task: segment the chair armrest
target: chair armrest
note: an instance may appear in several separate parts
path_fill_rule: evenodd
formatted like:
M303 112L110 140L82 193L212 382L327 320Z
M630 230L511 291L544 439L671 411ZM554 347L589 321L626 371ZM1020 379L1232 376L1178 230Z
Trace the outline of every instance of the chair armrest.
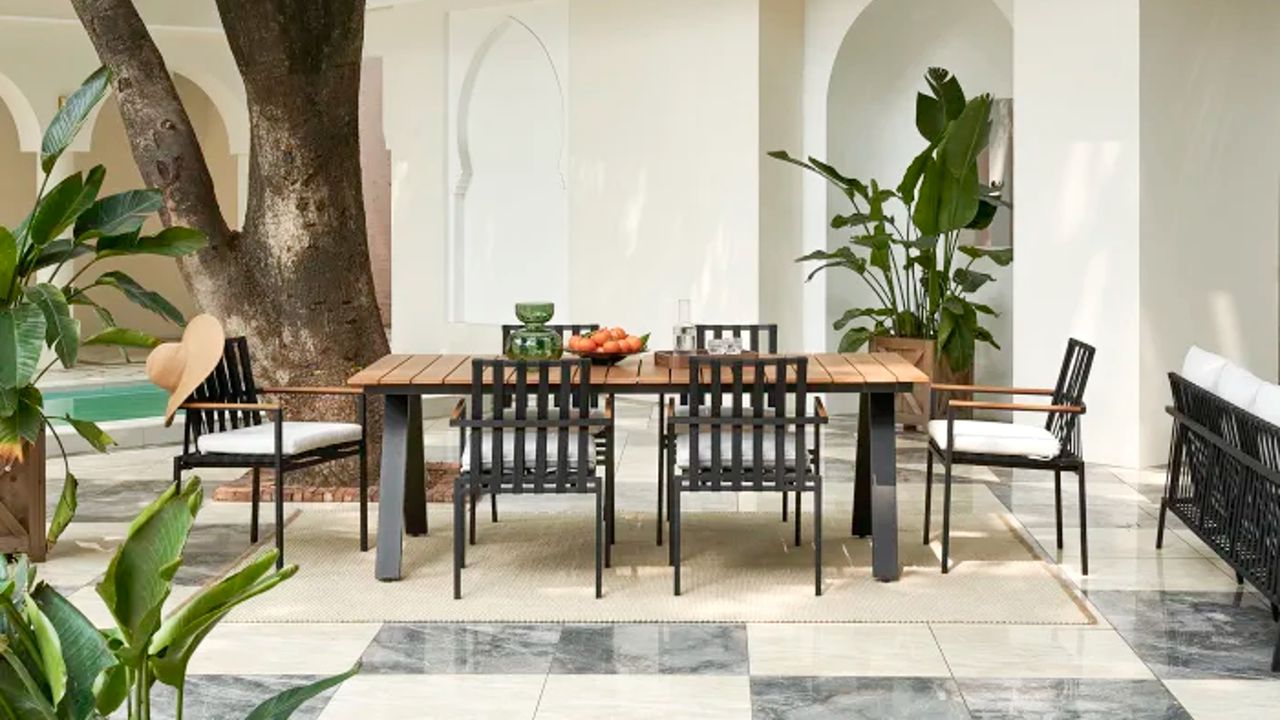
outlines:
M1073 414L1084 414L1086 409L1082 406L1066 405L1039 405L1019 403L1008 403L952 400L948 402L948 407L961 408L1011 411L1040 412L1050 413L1059 412Z
M934 383L931 386L932 390L939 392L965 392L979 394L997 394L1020 395L1051 396L1055 390L1043 388L1024 388L993 386Z
M258 391L262 394L300 394L323 395L360 395L364 394L363 388L351 386L316 386L304 387L274 386L262 388Z
M466 406L466 399L460 399L457 402L450 415L450 426L457 426L463 418Z
M192 410L217 410L250 411L280 412L280 405L273 403L236 403L214 402L190 402L179 405L179 409Z

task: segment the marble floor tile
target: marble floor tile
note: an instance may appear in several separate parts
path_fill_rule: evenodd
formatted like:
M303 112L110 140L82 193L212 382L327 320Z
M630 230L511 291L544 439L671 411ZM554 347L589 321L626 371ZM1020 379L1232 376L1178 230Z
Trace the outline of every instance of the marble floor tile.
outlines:
M947 678L806 677L777 677L755 676L751 679L752 715L753 720L868 720L886 718L928 718L932 720L964 720L970 717L954 680Z
M1097 528L1156 528L1158 524L1155 508L1127 503L1100 504L1090 502L1087 508L1087 522L1090 530ZM1052 501L1046 503L1013 503L1010 508L1021 523L1027 527L1055 527L1055 507ZM1079 516L1073 505L1069 511L1064 503L1063 522L1064 528L1080 528Z
M1115 630L1091 627L933 624L932 630L955 677L1000 678L1109 678L1150 679L1152 673Z
M65 596L96 627L101 629L115 627L116 623L105 603L97 592L95 586L91 585ZM166 616L174 612L193 595L201 589L199 587L178 585L174 585L164 605L164 612Z
M215 675L331 675L346 671L360 658L378 631L379 624L348 623L340 624L240 624L222 623L208 635L192 658L190 672L194 674Z
M549 671L561 637L561 625L469 625L447 624L389 624L382 625L363 656L365 674L459 674L480 673L503 674L545 674Z
M748 639L746 627L739 625L683 624L635 624L631 625L570 625L562 628L551 670L554 674L655 674L704 675L748 675Z
M262 702L281 692L319 680L321 676L277 676L191 675L188 679L184 692L184 718L244 718ZM176 696L173 689L158 683L152 693L152 716L158 718L174 718L176 713ZM306 703L291 716L291 720L315 720L338 689L330 689Z
M1280 715L1280 678L1273 680L1247 680L1227 679L1205 680L1164 680L1169 690L1196 720L1254 720Z
M1049 720L1091 720L1095 718L1124 718L1128 720L1191 720L1191 716L1158 680L1047 679L989 680L962 679L958 681L966 703L975 720L1010 720L1026 718Z
M1270 672L1270 662L1280 628L1272 619L1269 607L1255 596L1246 593L1116 592L1088 591L1088 597L1152 670L1161 678L1263 678L1280 680L1280 676Z
M950 671L928 625L878 624L754 624L747 627L752 675L786 676L950 677Z
M362 673L340 686L320 715L320 720L405 720L409 718L420 718L458 720L521 720L533 718L546 678L542 675L383 675Z
M656 718L680 718L684 720L744 720L751 717L751 693L748 676L614 675L553 675L547 678L534 720L652 720Z
M1078 559L1067 558L1060 563L1069 577L1085 590L1123 590L1140 591L1147 590L1221 592L1232 592L1237 586L1234 577L1223 571L1218 563L1206 558L1097 558L1090 557L1090 574L1086 577L1081 575Z
M1155 549L1156 528L1115 528L1099 527L1089 529L1088 535L1090 560L1124 558L1165 558L1194 559L1203 557L1198 551L1173 533L1166 533L1163 549ZM1058 560L1078 560L1080 556L1079 534L1078 529L1064 530L1064 546L1062 550L1056 549L1056 529L1052 526L1028 528L1031 534L1049 556Z

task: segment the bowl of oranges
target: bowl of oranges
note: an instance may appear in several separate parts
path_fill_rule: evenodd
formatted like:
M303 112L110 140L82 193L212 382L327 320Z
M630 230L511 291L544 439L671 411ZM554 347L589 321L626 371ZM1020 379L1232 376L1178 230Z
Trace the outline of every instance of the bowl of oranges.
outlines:
M649 334L638 336L630 335L621 327L600 329L588 335L574 335L569 338L565 349L576 356L588 358L595 364L613 364L628 356L642 352L646 349Z

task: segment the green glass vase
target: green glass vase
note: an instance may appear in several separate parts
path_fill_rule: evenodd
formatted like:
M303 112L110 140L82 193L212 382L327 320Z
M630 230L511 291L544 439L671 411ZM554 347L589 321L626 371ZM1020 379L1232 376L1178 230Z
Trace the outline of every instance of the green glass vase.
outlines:
M554 316L554 304L549 302L527 302L515 304L516 317L525 325L511 332L504 351L507 358L515 360L552 360L561 359L563 352L563 342L560 334L549 329L544 325Z

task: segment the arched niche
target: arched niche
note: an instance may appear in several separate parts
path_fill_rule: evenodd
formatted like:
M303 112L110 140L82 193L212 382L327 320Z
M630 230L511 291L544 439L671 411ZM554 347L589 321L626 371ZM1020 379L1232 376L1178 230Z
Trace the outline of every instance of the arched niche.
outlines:
M174 82L195 132L213 180L214 190L225 218L231 223L236 219L238 174L236 159L231 150L225 123L216 105L200 87L184 76L175 73ZM105 165L107 172L101 194L105 195L145 186L133 157L115 96L110 94L100 105L93 126L84 130L87 149L76 155L77 169L84 171L97 164ZM86 275L86 280L109 270L124 271L145 287L163 294L187 317L199 311L183 280L176 260L158 256L136 256L110 259L96 264ZM140 329L162 338L180 336L180 328L137 306L117 294L103 290L94 292L96 297L120 325ZM77 316L91 333L102 324L91 308L76 306ZM144 231L153 232L160 230L159 219L152 218Z
M18 225L31 210L35 199L37 172L36 151L29 149L22 136L21 111L16 112L6 99L0 106L0 225L12 229Z
M1004 8L992 0L873 0L853 19L835 55L827 89L826 124L826 158L845 173L864 180L875 179L884 187L896 187L912 158L926 146L914 124L916 92L925 90L923 75L929 66L943 66L957 75L969 97L986 91L998 99L1012 96L1012 26ZM1003 312L1001 318L984 321L1005 348L1003 353L980 344L976 366L979 379L1007 381L1011 377L1012 293L1012 268L983 268L999 278L982 290L981 300ZM825 311L828 327L848 309L875 304L874 296L854 274L836 271L827 275ZM826 216L849 212L848 200L832 189L827 193ZM827 247L837 248L849 240L848 230L827 230ZM828 329L827 347L835 347L841 333ZM899 224L909 221L899 216Z
M513 321L512 306L516 301L540 299L555 302L561 318L568 314L568 232L567 185L564 170L565 146L565 101L562 69L567 50L562 3L539 4L527 8L498 12L458 13L451 17L451 82L450 139L452 147L449 246L450 319L457 322L494 324Z

